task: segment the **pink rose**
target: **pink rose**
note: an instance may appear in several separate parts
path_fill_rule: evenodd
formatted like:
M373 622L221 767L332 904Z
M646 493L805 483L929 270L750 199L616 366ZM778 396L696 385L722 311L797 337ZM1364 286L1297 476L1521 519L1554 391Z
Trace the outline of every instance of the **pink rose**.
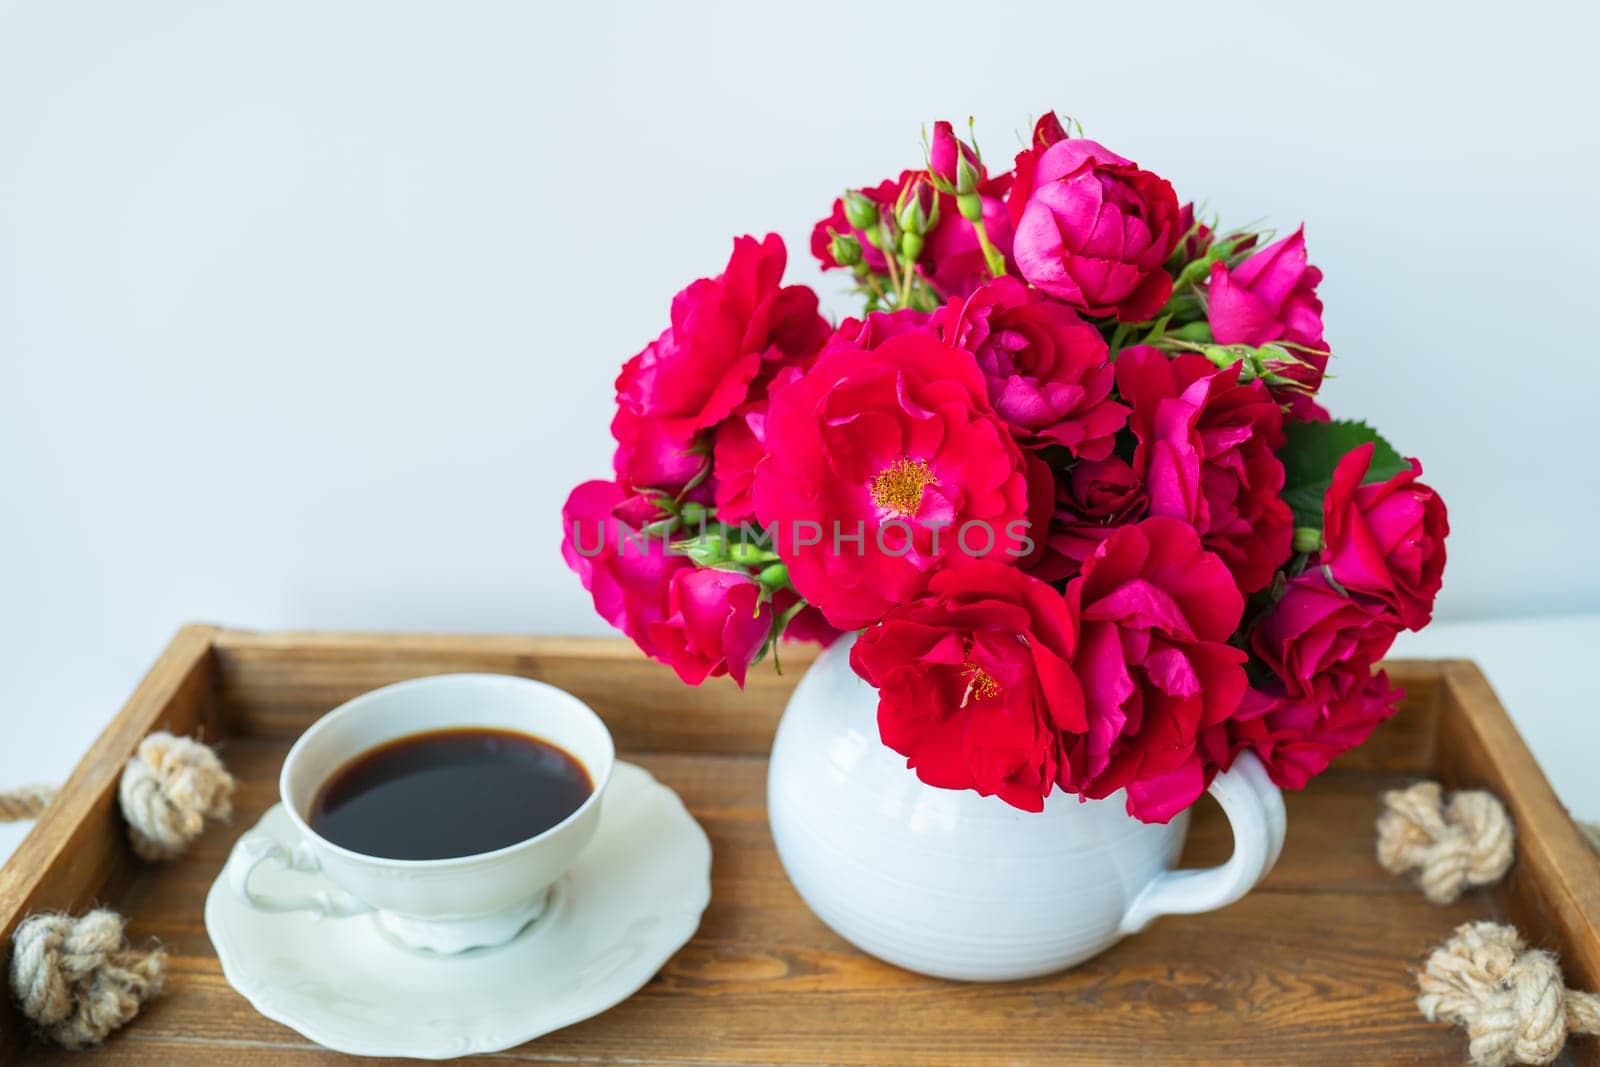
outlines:
M671 326L625 365L617 381L618 402L636 415L662 421L663 433L681 439L717 424L745 402L757 377L784 363L803 360L814 354L831 333L817 312L817 295L804 286L779 286L787 257L782 241L774 234L759 242L749 236L737 239L726 270L715 279L700 279L674 297Z
M742 689L748 668L764 645L773 627L773 603L761 603L759 584L747 574L726 570L690 567L673 572L668 587L667 613L662 619L650 623L646 629L656 657L671 666L685 683L697 686L710 676L730 675Z
M1120 321L1142 321L1154 315L1171 294L1172 280L1162 265L1183 235L1177 198L1169 183L1089 139L1071 138L1056 142L1038 155L1028 185L1019 173L1010 193L1010 202L1023 201L1013 240L1013 253L1022 276L1039 289L1094 317L1115 314Z
M1021 527L1029 506L1023 455L988 403L984 379L970 355L921 333L894 336L871 352L831 344L810 370L774 395L765 424L767 455L756 468L752 496L757 515L777 528L777 547L797 591L840 629L859 629L920 592L930 571L939 566L961 566L986 555L1008 560L1021 552Z
M1029 144L1015 156L1013 171L1013 191L1021 190L1020 194L1009 197L1007 203L1008 216L1014 228L1020 222L1026 205L1025 200L1036 184L1035 179L1039 160L1049 148L1059 142L1067 139L1067 133L1058 117L1052 110L1043 114L1035 123Z
M1369 666L1385 656L1399 630L1399 620L1378 600L1344 593L1330 586L1319 567L1290 580L1280 600L1258 621L1252 633L1251 646L1295 699L1307 699L1314 694L1316 678L1344 662Z
M1221 559L1205 550L1191 525L1176 519L1155 517L1115 530L1083 565L1082 573L1067 586L1066 598L1081 624L1074 669L1085 693L1087 732L1077 739L1065 739L1060 781L1066 789L1099 799L1126 787L1129 813L1144 821L1165 822L1191 804L1205 788L1211 771L1198 744L1202 731L1229 718L1247 687L1244 652L1227 644L1243 614L1243 599Z
M1023 443L1036 447L1059 444L1083 459L1103 459L1111 454L1114 436L1126 422L1128 409L1111 398L1116 375L1109 361L1107 345L1098 331L1066 306L1044 298L1015 279L1006 277L986 283L965 299L957 299L935 312L930 324L940 329L946 343L972 352L987 381L990 401Z
M670 614L669 585L675 574L694 569L687 557L667 555L665 539L641 535L642 527L662 516L645 498L630 495L614 482L588 481L574 488L563 509L563 558L591 594L596 611L613 626L634 640L646 654L661 660L663 652L654 642L650 630Z
M1145 345L1123 350L1115 365L1120 394L1133 405L1131 424L1139 442L1133 464L1146 485L1152 514L1184 519L1200 530L1205 546L1223 558L1245 594L1264 588L1291 553L1293 514L1280 497L1286 474L1275 453L1284 445L1281 410L1260 381L1239 383L1240 363L1221 370L1196 353L1171 357Z
M1320 387L1328 360L1323 336L1322 305L1315 291L1323 276L1320 270L1308 264L1302 226L1293 234L1254 253L1231 272L1223 262L1213 264L1207 291L1207 312L1214 339L1221 344L1241 344L1256 347L1282 341L1318 351L1294 353L1301 362L1287 361L1273 368L1277 374L1299 384L1299 389L1278 389L1280 399L1291 404L1294 416L1303 418L1317 406L1309 399Z
M1029 572L1044 580L1053 582L1075 576L1104 540L1119 527L1146 517L1150 513L1143 483L1128 463L1115 455L1102 460L1087 460L1076 463L1056 484L1054 509L1048 523L1043 552Z
M1040 811L1058 776L1059 730L1081 734L1085 727L1083 696L1070 664L1076 645L1076 626L1066 601L1053 588L1002 563L983 562L933 575L924 594L888 612L880 623L866 629L850 653L856 673L879 689L878 725L883 743L903 755L921 780L939 788L972 789L1027 811Z
M1369 443L1351 451L1338 463L1324 501L1324 550L1321 557L1339 584L1353 593L1371 595L1390 607L1407 629L1418 630L1430 621L1433 602L1441 586L1446 557L1445 542L1449 529L1446 505L1433 489L1417 480L1423 470L1417 460L1409 459L1410 468L1379 484L1364 484L1375 447Z
M1298 790L1323 771L1335 757L1365 742L1377 725L1394 714L1404 694L1391 686L1384 671L1373 674L1367 664L1340 664L1317 678L1305 698L1293 698L1279 683L1269 683L1263 688L1250 690L1227 727L1233 753L1246 749L1256 752L1273 780L1280 788Z
M1323 345L1322 303L1315 292L1323 273L1308 262L1302 227L1289 236L1258 250L1231 272L1223 262L1213 264L1208 293L1208 316L1216 342L1223 344L1241 344L1259 347L1277 340L1310 347Z

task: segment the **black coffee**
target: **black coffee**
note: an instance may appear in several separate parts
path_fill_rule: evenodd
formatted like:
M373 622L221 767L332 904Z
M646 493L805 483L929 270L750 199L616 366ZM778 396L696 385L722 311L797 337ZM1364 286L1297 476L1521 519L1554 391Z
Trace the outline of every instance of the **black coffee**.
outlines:
M461 728L418 733L387 742L356 757L333 774L314 798L308 819L313 830L335 844L369 856L410 860L440 859L485 853L525 840L553 827L575 811L594 791L587 770L569 753L546 741L518 732L481 728Z

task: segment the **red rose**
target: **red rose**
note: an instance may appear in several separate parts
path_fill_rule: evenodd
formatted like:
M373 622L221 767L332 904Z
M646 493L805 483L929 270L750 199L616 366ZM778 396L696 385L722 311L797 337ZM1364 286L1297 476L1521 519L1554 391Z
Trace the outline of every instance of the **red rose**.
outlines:
M654 642L650 630L669 616L669 585L675 574L694 569L688 558L667 554L664 538L643 536L639 531L662 514L643 497L631 496L614 482L589 481L574 488L563 509L563 558L592 596L596 611L610 624L634 640L646 654L661 660L663 652Z
M1103 460L1078 462L1056 483L1054 512L1049 521L1041 558L1030 567L1030 573L1047 581L1057 581L1077 575L1083 564L1117 528L1145 517L1148 513L1148 500L1142 481L1124 460L1114 456Z
M987 381L989 399L1022 442L1037 447L1060 444L1082 459L1103 459L1111 454L1114 436L1126 422L1128 409L1110 397L1116 379L1101 333L1066 306L1042 297L1014 279L1006 276L989 282L964 299L956 299L934 313L930 324L940 329L946 343L972 352Z
M1404 691L1391 687L1384 671L1373 674L1365 663L1340 664L1317 678L1306 697L1294 698L1279 684L1271 683L1246 695L1233 719L1227 725L1232 752L1248 749L1258 754L1274 783L1285 789L1301 789L1313 777L1325 770L1333 758L1365 742L1377 724L1395 714Z
M1098 316L1114 314L1122 321L1141 321L1154 315L1172 292L1172 280L1162 265L1183 235L1178 202L1170 183L1088 139L1070 138L1052 144L1036 157L1025 181L1021 161L1009 197L1014 210L1021 203L1013 240L1013 252L1021 275L1039 289L1088 314Z
M797 591L840 629L859 629L920 592L928 573L938 566L961 566L983 556L1012 560L1019 554L1029 497L1022 454L987 401L985 382L970 354L947 346L925 334L911 333L891 338L871 352L833 343L807 372L774 394L765 423L767 455L754 471L753 502L762 521L776 528L777 547Z
M1246 688L1245 653L1226 643L1240 623L1243 600L1223 561L1204 549L1192 526L1176 519L1156 517L1116 529L1083 565L1082 573L1067 586L1066 597L1081 625L1074 668L1084 692L1088 730L1080 737L1065 740L1060 780L1064 788L1100 799L1126 787L1129 813L1145 821L1164 822L1190 805L1204 791L1210 772L1198 743L1202 730L1223 722L1234 712Z
M867 314L865 319L845 318L839 325L824 350L837 347L864 350L874 349L891 338L910 333L918 333L933 337L938 337L938 331L930 326L930 313L908 308L888 312L878 311Z
M1450 530L1445 504L1433 489L1416 480L1423 470L1416 459L1409 460L1410 468L1379 484L1364 484L1375 446L1369 443L1349 452L1338 464L1324 499L1324 547L1322 559L1340 585L1354 593L1372 596L1389 606L1407 629L1420 629L1430 621L1433 602L1441 586L1446 557L1445 540Z
M751 492L755 467L765 455L764 432L766 405L762 404L725 420L716 428L713 445L714 497L718 521L730 524L752 522L756 519Z
M691 567L673 572L668 585L667 614L646 627L655 656L672 667L686 684L699 685L708 677L729 674L742 689L748 668L765 643L773 624L773 602L761 602L759 584L747 574L727 570Z
M1058 776L1058 731L1081 733L1085 727L1083 697L1069 663L1076 646L1076 626L1065 599L1051 587L1005 564L983 562L933 575L924 594L888 613L880 624L866 629L850 653L853 669L880 691L878 719L882 742L907 757L907 765L927 784L942 788L973 789L1027 811L1040 811Z
M1078 652L1072 664L1083 686L1089 730L1065 748L1061 771L1062 786L1096 799L1128 789L1128 813L1147 822L1166 822L1196 800L1211 773L1198 746L1201 731L1231 716L1245 690L1245 653L1228 643L1246 606L1222 560L1204 549L1193 527L1174 518L1148 518L1109 535L1067 587L1067 602L1078 617Z
M617 381L618 403L636 415L662 421L663 433L681 439L717 424L745 402L757 377L785 363L803 360L814 354L830 334L826 323L817 313L817 295L804 286L779 286L787 257L782 241L774 234L759 242L749 236L737 239L726 270L718 278L697 280L673 298L672 325L625 365Z
M676 494L700 473L707 459L696 435L681 433L674 423L637 414L625 406L619 406L611 425L611 432L617 444L612 466L618 483L631 493L653 488ZM698 498L707 498L707 493L703 490L694 494Z
M1258 621L1252 633L1252 648L1297 700L1311 697L1317 677L1345 662L1368 667L1386 654L1400 628L1398 618L1380 601L1360 595L1353 596L1332 587L1318 567L1289 581L1281 599Z
M1220 370L1197 353L1171 357L1144 345L1122 351L1115 365L1120 394L1133 405L1131 424L1139 441L1133 465L1145 483L1152 513L1188 520L1201 532L1204 544L1227 564L1244 593L1264 588L1291 553L1293 513L1280 498L1286 475L1275 452L1284 445L1281 410L1260 381L1239 383L1240 363Z

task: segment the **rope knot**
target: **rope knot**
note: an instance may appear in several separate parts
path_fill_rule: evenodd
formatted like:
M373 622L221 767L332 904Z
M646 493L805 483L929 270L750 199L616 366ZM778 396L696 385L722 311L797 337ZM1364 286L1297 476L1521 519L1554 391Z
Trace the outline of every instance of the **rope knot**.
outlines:
M1514 928L1489 922L1474 922L1459 926L1450 940L1430 955L1419 978L1418 1006L1426 1018L1454 1023L1467 1029L1471 1059L1480 1067L1507 1067L1512 1064L1548 1064L1560 1054L1568 1033L1600 1032L1600 996L1566 989L1554 955L1541 950L1528 949Z
M229 818L235 782L211 748L190 738L159 732L147 735L126 767L119 783L119 802L129 826L131 844L137 855L146 860L165 860L177 856L202 832L206 818Z
M72 1050L97 1043L137 1014L144 1002L160 992L166 959L159 949L147 953L131 950L124 935L124 919L113 911L98 908L77 919L59 912L30 915L14 932L10 979L24 1013L39 1026L46 1037Z
M1479 791L1454 792L1446 804L1442 787L1436 782L1422 782L1403 790L1390 790L1383 795L1385 810L1379 817L1377 855L1381 864L1392 873L1403 874L1413 871L1427 899L1436 904L1453 903L1466 888L1493 883L1502 877L1514 859L1514 828L1502 803L1490 793Z

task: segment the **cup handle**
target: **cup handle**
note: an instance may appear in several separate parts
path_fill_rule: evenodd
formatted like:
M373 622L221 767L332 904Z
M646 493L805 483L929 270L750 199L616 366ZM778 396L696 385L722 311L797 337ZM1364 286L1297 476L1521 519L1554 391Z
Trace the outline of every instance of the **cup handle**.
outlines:
M1216 775L1208 791L1219 801L1233 828L1234 852L1224 865L1212 868L1167 870L1157 875L1131 902L1121 921L1120 932L1125 935L1140 931L1159 915L1186 914L1215 910L1237 901L1258 884L1272 868L1282 851L1286 825L1283 797L1254 753L1241 753L1230 770Z
M305 894L267 895L250 889L250 879L257 867L264 862L273 862L289 870L308 874L319 873L321 869L318 859L304 842L289 847L261 831L250 831L240 838L229 857L226 872L231 889L255 910L270 913L310 911L324 917L341 918L365 913L375 909L345 891L324 889Z

